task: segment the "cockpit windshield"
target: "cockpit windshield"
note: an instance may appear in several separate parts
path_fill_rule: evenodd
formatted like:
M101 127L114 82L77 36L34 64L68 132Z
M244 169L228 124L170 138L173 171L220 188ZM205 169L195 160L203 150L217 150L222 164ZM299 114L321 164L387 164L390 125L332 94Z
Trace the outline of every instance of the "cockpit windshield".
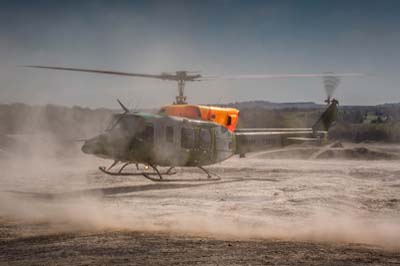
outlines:
M120 127L121 127L121 121L123 117L124 116L117 114L119 115L113 115L108 123L108 125L105 130L107 132L111 131Z
M122 130L128 132L133 132L143 127L143 119L140 118L135 115L127 114L114 114L111 118L105 130L107 132L118 130Z

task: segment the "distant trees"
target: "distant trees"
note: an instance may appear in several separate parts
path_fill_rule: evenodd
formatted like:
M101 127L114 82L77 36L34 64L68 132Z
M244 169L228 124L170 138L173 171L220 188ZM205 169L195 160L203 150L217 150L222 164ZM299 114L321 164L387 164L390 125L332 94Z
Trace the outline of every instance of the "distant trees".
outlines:
M336 125L329 131L329 137L333 139L353 141L357 142L369 140L374 141L400 142L400 108L396 105L391 106L383 105L382 106L360 107L346 107L339 110ZM325 109L307 109L299 108L277 109L253 108L249 108L240 111L239 127L256 127L260 128L265 127L269 128L292 127L311 127ZM379 115L375 120L367 121L365 115L369 113L377 114ZM388 117L385 121L381 117Z
M15 134L23 134L48 133L59 139L86 138L101 132L106 126L112 113L110 109L90 109L77 106L69 107L52 105L38 106L33 106L20 103L0 105L0 135ZM400 142L400 105L382 105L369 107L342 107L339 112L336 125L330 132L329 136L334 139L343 139L356 142L368 140ZM270 109L257 107L257 101L254 107L240 109L239 127L246 128L263 128L306 127L312 126L325 108L299 108L291 106L285 109ZM368 112L389 118L381 123L365 123L365 116Z
M86 137L99 132L104 129L111 114L111 110L103 109L97 109L93 110L88 108L84 108L76 106L72 107L68 107L52 105L38 106L32 106L19 103L7 105L0 105L0 134L21 134L50 133L61 138L80 137Z

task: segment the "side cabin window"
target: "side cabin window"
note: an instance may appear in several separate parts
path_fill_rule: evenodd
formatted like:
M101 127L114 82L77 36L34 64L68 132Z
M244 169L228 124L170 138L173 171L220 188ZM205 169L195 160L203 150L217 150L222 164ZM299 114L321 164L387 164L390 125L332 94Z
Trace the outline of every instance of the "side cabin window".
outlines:
M181 145L182 147L187 149L191 149L194 147L195 143L195 132L193 128L191 128L183 127L181 131Z
M154 126L151 124L146 124L144 129L140 134L140 138L144 141L148 143L154 143Z
M211 146L211 133L209 129L205 129L201 128L199 134L199 140L200 140L199 144L200 148L205 149L209 149Z
M174 128L171 126L167 126L166 129L166 141L172 143L174 142Z

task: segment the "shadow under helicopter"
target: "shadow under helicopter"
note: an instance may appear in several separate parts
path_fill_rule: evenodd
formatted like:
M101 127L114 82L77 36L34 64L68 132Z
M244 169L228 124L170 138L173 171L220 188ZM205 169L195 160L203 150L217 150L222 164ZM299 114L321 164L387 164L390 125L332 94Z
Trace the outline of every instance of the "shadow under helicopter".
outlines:
M180 189L202 187L206 186L221 185L235 183L254 181L259 182L278 182L281 180L269 178L252 178L232 177L228 180L224 180L215 182L199 183L195 184L191 183L156 183L141 185L135 185L101 188L86 189L71 191L70 192L56 193L27 192L23 191L15 191L11 190L2 192L13 194L23 198L31 198L43 200L72 199L82 197L94 196L99 197L105 197L138 192L161 190Z

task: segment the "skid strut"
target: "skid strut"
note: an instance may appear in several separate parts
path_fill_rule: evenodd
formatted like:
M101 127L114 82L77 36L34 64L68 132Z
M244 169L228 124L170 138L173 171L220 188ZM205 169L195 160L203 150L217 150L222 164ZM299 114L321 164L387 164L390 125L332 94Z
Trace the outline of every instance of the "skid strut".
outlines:
M209 179L213 177L212 176L209 171L204 168L201 166L197 167L207 174L207 176Z

